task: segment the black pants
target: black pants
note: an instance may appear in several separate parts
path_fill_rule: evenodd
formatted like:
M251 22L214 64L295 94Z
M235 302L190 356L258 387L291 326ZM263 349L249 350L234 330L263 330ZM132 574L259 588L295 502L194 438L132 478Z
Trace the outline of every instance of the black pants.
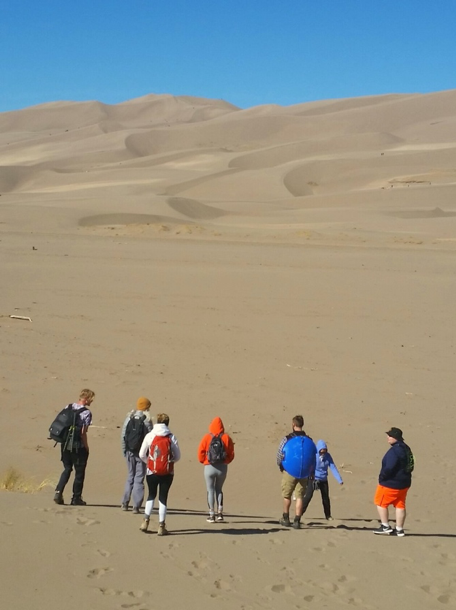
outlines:
M155 500L157 493L157 489L159 494L159 502L166 506L167 506L167 500L169 491L171 486L173 482L174 475L172 474L162 475L150 474L146 476L149 493L147 500L150 501Z
M73 497L81 497L83 488L87 463L89 455L86 449L83 447L75 451L63 450L62 446L61 455L61 460L64 466L64 468L55 491L63 492L65 487L69 480L71 473L74 467L75 473L73 488Z
M329 486L328 481L318 481L316 480L308 483L307 487L303 502L303 514L305 513L307 508L309 504L312 499L314 492L319 489L321 493L321 497L325 516L327 518L331 516L331 508L329 494Z

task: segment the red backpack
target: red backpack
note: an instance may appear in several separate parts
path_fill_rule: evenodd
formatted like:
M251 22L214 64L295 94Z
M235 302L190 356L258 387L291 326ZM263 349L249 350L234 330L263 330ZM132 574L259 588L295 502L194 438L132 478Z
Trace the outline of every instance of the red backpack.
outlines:
M164 475L173 474L174 470L174 463L172 462L171 439L171 435L165 436L155 436L152 441L150 446L148 464L147 463L148 468L153 474L160 475Z

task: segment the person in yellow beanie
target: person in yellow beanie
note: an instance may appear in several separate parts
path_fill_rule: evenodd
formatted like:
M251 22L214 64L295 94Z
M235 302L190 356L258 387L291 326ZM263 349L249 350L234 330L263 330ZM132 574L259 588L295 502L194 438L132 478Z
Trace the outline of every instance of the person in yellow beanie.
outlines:
M133 514L139 514L144 497L144 480L146 472L146 465L139 457L139 453L143 440L147 433L151 431L153 426L149 413L151 403L149 399L145 397L140 397L137 401L136 410L134 409L128 413L123 425L121 435L121 444L122 452L126 460L128 473L121 505L122 510L127 511L131 497L133 502Z

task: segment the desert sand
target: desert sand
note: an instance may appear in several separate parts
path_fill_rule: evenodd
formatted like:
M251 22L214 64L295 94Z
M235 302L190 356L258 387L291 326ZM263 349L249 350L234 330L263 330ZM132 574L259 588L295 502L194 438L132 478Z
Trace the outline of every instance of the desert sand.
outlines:
M1 443L0 471L15 467L33 487L48 479L51 484L34 493L0 491L2 607L10 609L198 609L216 605L219 610L296 608L431 609L456 605L455 460L454 444L456 252L456 90L424 95L393 95L241 109L222 101L154 94L113 106L95 102L58 102L0 114ZM151 398L153 412L167 412L183 453L170 494L167 538L139 532L141 517L119 510L126 471L120 449L120 425L141 394ZM280 527L280 474L275 463L276 448L296 413L304 414L306 431L316 440L325 439L346 484L341 488L329 475L334 521L325 521L319 497L314 497L299 532ZM52 491L61 470L58 450L46 437L54 415L86 387L96 391L83 507L55 506ZM389 426L401 427L417 458L404 538L372 536L377 520L373 497ZM206 499L202 468L195 458L198 442L218 414L237 445L225 488L226 524L206 524Z

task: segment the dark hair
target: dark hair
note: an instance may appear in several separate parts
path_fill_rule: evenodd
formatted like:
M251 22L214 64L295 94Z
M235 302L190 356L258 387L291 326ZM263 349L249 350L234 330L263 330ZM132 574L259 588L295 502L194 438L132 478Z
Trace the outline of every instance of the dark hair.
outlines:
M302 415L298 415L292 418L294 419L292 421L293 425L299 428L303 428L304 424L304 419Z

